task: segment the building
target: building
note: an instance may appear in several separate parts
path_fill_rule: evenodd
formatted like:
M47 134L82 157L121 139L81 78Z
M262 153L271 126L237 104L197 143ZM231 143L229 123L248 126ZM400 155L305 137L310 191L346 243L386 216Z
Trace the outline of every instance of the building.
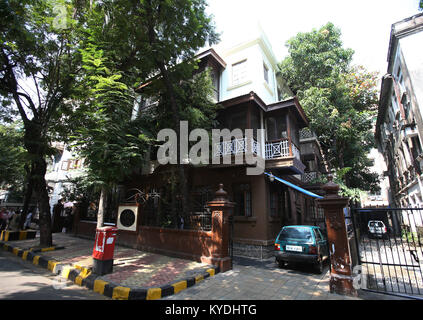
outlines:
M392 24L389 47L387 59L388 63L387 73L382 80L378 113L375 135L379 151L383 154L387 167L385 174L389 179L390 189L389 205L400 207L423 207L422 163L423 155L422 151L423 125L422 119L423 97L423 61L421 53L423 38L423 14L421 13Z
M53 142L52 146L56 151L55 155L50 158L48 163L47 170L45 177L49 191L51 214L53 211L53 207L58 201L64 197L63 193L67 190L70 191L73 187L73 180L78 177L82 176L84 174L83 167L83 160L68 149L64 143Z
M366 208L387 208L389 205L389 196L390 190L388 177L384 175L387 171L387 167L385 161L382 154L378 151L379 150L375 148L370 151L369 158L373 160L373 165L370 171L378 174L380 180L379 187L380 185L380 190L374 193L367 192L362 194L360 198L361 207Z
M301 106L278 73L277 62L270 44L263 32L259 29L249 34L249 38L227 47L222 45L208 49L199 54L200 72L206 68L210 69L215 89L214 99L223 107L216 116L221 129L240 130L254 129L252 136L230 137L215 143L211 157L219 161L226 156L233 160L238 155L244 156L240 162L198 165L187 162L184 166L186 181L190 193L191 213L181 213L179 197L171 198L173 169L171 165L159 165L153 156L142 172L125 182L124 200L129 206L137 200L135 213L125 227L121 228L118 239L122 243L133 247L175 254L176 248L164 241L162 236L169 229L178 228L179 235L191 235L195 232L208 232L211 227L207 202L211 200L221 182L231 201L235 203L233 219L232 248L234 255L268 258L273 254L275 238L283 225L294 224L317 224L323 221L322 211L318 210L313 198L302 193L300 188L295 189L268 177L264 172L270 173L297 186L313 186L309 183L322 172L326 172L318 143L312 133L300 130L308 127L308 120ZM182 237L175 237L179 254L199 260L201 252L192 253L192 243L180 244ZM263 160L265 170L258 174L247 174L246 170L252 165L246 160L248 156ZM81 234L94 234L95 223L82 216L78 229ZM152 108L151 104L143 104L136 112ZM259 135L256 129L264 129L264 135ZM119 208L118 227L121 213ZM200 238L208 235L202 233ZM314 192L319 193L318 187Z

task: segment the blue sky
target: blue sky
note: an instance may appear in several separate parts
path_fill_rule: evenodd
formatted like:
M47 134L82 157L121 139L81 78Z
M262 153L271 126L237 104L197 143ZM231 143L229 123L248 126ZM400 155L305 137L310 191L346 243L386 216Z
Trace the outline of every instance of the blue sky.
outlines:
M247 26L258 22L267 35L277 59L282 60L287 53L285 42L299 32L310 32L313 28L317 29L328 22L333 22L335 26L341 29L344 46L355 50L353 63L363 65L370 71L379 71L382 75L386 72L387 64L386 60L390 34L391 24L418 13L418 0L356 0L352 1L338 0L298 0L294 1L278 0L207 0L209 4L208 12L214 15L214 20L218 31L222 33L221 40L230 40L235 35L245 30Z

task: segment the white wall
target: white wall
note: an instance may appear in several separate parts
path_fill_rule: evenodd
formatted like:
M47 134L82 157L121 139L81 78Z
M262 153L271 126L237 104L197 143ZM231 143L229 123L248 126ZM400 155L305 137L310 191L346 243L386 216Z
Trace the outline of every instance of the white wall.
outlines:
M421 32L409 35L407 37L400 39L399 43L410 75L410 79L413 86L413 90L420 108L421 113L423 114L423 51L423 30Z
M227 65L221 76L220 101L222 101L247 94L253 90L266 104L277 102L277 87L275 73L276 61L271 48L263 34L259 34L256 38L252 38L231 48L224 48L221 46L216 47L216 51L225 61ZM233 85L232 80L232 65L246 59L247 67L247 74L245 80L241 84ZM269 71L269 83L265 83L263 63L265 63Z

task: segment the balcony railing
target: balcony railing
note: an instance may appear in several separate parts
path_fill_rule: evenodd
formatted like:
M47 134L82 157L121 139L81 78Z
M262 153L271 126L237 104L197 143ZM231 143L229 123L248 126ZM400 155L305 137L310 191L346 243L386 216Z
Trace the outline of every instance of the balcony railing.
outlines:
M256 155L262 155L261 148L261 144L253 139L248 140L245 136L244 138L234 139L233 140L220 142L215 144L214 156L219 157L231 155L238 155L250 152ZM292 157L296 158L300 161L300 152L298 148L292 143L290 144L288 139L282 139L284 140L273 141L265 143L264 156L266 160L271 159L285 158ZM292 150L292 156L290 150L290 146Z
M289 141L287 140L281 140L279 141L273 142L269 142L265 144L265 159L271 159L289 157L290 155L289 145Z
M245 136L244 138L234 139L230 141L226 141L220 142L215 144L215 150L214 157L233 155L237 155L250 152L257 155L261 154L260 149L260 143L252 139L247 139Z
M288 139L283 139L283 140L268 142L265 145L265 159L272 159L290 157L294 157L300 160L300 152L298 148L292 143L290 144ZM290 145L292 150L292 155L290 153Z
M299 133L300 141L308 139L316 139L317 137L315 133L313 132L308 128L304 128L299 131Z
M312 172L304 172L304 173L301 178L302 182L307 183L312 181L320 177L320 173L315 171L310 171Z

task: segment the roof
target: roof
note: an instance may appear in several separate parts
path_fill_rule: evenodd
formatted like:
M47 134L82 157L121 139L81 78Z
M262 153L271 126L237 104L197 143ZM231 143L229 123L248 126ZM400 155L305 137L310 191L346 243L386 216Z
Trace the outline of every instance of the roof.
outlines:
M210 59L216 64L223 69L226 68L226 62L217 54L213 48L204 51L196 55L193 59L196 60ZM155 80L161 78L161 74L158 74L147 80L143 83L142 83L137 87L136 87L135 91L138 91L149 85Z
M398 40L405 37L415 33L423 31L423 13L417 14L392 24L391 28L390 43L389 43L387 59L388 63L388 73L392 73L393 61L395 56L396 50L398 44Z

